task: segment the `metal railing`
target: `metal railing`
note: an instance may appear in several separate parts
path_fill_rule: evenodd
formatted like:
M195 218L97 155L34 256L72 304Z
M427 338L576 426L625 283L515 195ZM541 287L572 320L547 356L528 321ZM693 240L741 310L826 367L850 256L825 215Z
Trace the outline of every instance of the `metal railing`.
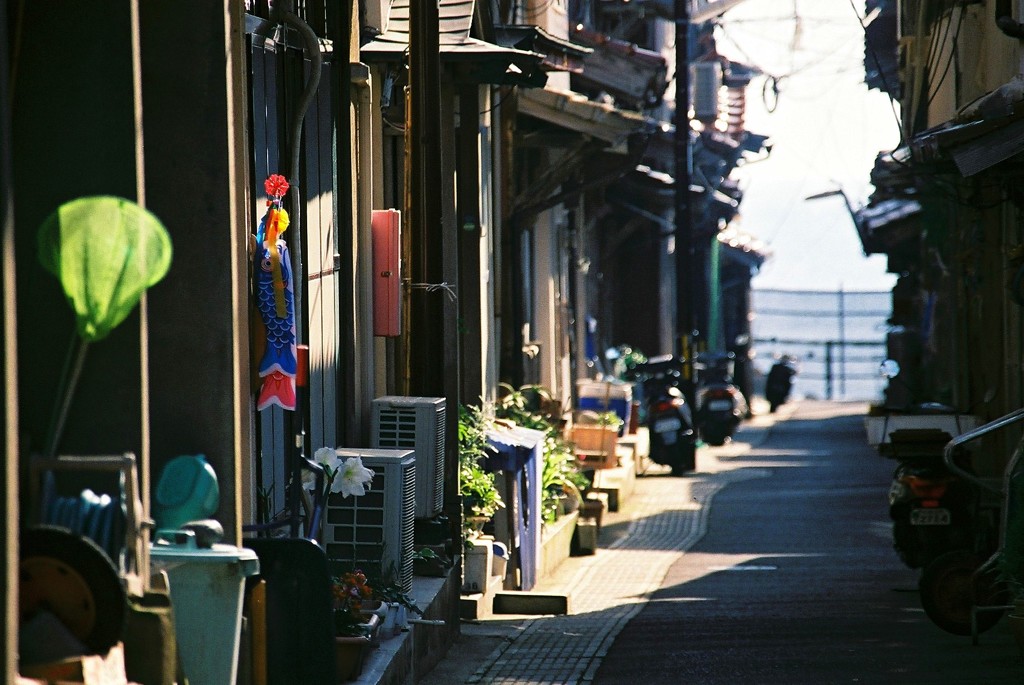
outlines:
M977 603L975 592L978 584L977 579L984 574L991 573L1002 555L1006 545L1006 532L1008 525L1008 514L1011 509L1009 499L1012 492L1012 482L1020 460L1022 450L1018 447L1004 469L1001 487L995 487L987 480L960 468L956 463L954 457L958 448L964 444L1024 420L1024 407L969 431L951 440L944 448L943 459L950 471L981 488L1003 497L997 550L973 573L971 587L972 595L971 618L971 628L972 644L977 645L979 641L979 633L977 615L982 612L993 611L1004 611L1014 608L1013 605L1001 604L982 605Z

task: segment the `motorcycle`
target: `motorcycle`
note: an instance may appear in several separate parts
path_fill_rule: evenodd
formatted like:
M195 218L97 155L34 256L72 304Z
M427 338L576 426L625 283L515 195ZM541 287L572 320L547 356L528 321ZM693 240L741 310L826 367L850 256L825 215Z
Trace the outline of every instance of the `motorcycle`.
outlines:
M787 401L792 388L793 378L797 372L795 361L790 355L784 355L775 362L769 371L766 381L765 397L769 404L771 413L776 412L777 408Z
M904 565L914 569L926 567L936 558L952 550L972 548L979 524L976 501L979 494L974 486L952 473L943 460L943 447L953 438L947 432L937 429L903 429L890 432L888 455L898 461L889 490L889 512L893 525L893 546Z
M734 357L732 353L723 354L701 355L698 359L701 368L702 384L697 396L698 404L697 421L701 438L710 445L719 446L730 440L736 429L748 412L747 402L740 391L732 382L732 366Z
M656 463L669 466L674 477L696 469L696 436L691 409L686 402L680 387L682 380L682 364L678 357L668 355L652 358L633 367L628 376L639 382L642 397L643 423L648 429L650 438L649 458Z
M935 626L953 634L966 635L987 630L999 620L1001 614L992 612L972 616L971 605L976 598L987 604L998 603L999 590L992 575L975 573L998 546L1000 504L971 467L972 453L963 448L950 449L951 440L964 434L969 422L952 407L936 403L923 403L885 415L879 452L897 461L889 491L889 513L893 523L893 547L904 564L913 569L922 569L918 584L922 607ZM882 373L891 379L898 373L898 365L890 364L895 371Z

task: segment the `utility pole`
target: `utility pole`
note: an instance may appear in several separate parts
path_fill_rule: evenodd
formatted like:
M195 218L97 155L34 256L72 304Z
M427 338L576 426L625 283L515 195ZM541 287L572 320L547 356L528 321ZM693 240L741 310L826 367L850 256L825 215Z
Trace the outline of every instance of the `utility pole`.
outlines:
M409 82L407 136L409 207L405 218L410 282L435 284L444 282L443 266L444 262L440 177L441 169L439 18L437 2L411 2L410 10ZM402 389L405 394L424 396L444 396L446 369L443 363L445 348L444 332L439 325L444 316L444 297L438 292L430 292L424 289L408 289L406 293L409 310L409 324L405 335L408 385ZM457 416L457 405L452 412Z
M675 234L677 318L676 323L678 338L677 353L684 361L683 371L686 399L694 407L694 373L693 359L696 353L696 340L699 335L696 325L695 285L698 277L691 210L690 188L692 173L692 150L690 142L689 99L690 84L689 71L689 37L691 0L674 0L675 40L675 77L676 87L674 120L675 196Z

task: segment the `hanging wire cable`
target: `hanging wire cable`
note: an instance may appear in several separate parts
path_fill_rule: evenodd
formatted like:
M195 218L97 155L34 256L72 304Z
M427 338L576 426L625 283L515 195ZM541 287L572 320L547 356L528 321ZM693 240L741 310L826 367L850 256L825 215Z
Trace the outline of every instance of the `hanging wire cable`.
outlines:
M926 102L926 106L930 105L941 90L941 87L950 71L951 66L957 58L958 54L958 42L963 24L965 13L965 7L961 6L956 30L953 36L948 58L946 64L938 81L936 82L934 91L929 96ZM947 20L947 28L952 22L952 15Z
M898 109L899 104L893 96L893 87L887 81L883 67L873 44L869 41L865 41L867 47L871 55L876 68L883 83L886 95L889 97L891 109L900 136L899 141L896 147L899 148L905 144L905 140L903 128ZM849 0L850 7L857 19L866 38L867 32L867 26L863 18L860 14L853 0Z
M456 293L452 284L446 282L436 283L417 283L406 280L404 282L405 286L411 289L421 289L430 292L442 292L451 302L457 302L458 298Z
M951 23L951 19L947 19L944 25L946 31L936 30L932 31L929 40L928 50L926 54L924 74L925 74L925 87L927 90L927 80L936 70L943 53L942 46L946 44ZM937 20L933 25L939 25L941 20Z
M512 86L493 104L490 107L480 111L479 114L481 116L488 114L492 112L496 109L511 95L515 88L515 86Z

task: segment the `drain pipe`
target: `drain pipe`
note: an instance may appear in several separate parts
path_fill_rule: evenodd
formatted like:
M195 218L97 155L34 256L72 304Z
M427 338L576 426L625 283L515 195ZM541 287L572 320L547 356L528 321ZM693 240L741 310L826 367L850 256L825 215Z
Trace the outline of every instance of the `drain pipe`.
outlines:
M309 25L295 14L293 0L284 0L278 7L276 2L271 16L276 20L296 30L303 40L305 56L310 61L310 73L294 116L289 134L289 143L291 147L291 161L289 169L288 181L297 192L300 153L301 149L300 142L304 117L314 97L320 81L322 62L319 40ZM300 201L301 197L295 200Z
M351 82L356 91L357 158L356 245L353 251L353 274L359 287L354 288L356 300L355 348L357 352L357 372L355 382L356 407L367 407L371 405L374 386L374 365L372 361L374 352L373 317L373 281L374 277L372 253L373 164L372 145L372 81L369 66L362 63L351 63ZM354 426L363 426L367 423L356 415ZM354 409L355 413L359 414L362 410Z
M1002 33L1010 37L1020 40L1024 40L1024 25L1013 17L1013 0L996 0L995 7L995 23Z

